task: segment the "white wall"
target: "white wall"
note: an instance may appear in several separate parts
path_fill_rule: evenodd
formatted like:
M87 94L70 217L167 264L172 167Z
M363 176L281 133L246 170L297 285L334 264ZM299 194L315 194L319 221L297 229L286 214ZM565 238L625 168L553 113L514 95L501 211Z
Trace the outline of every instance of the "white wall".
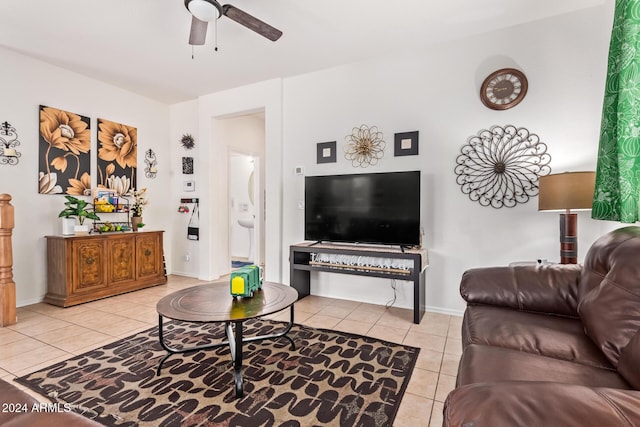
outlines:
M173 273L180 275L198 278L200 265L200 241L196 241L187 239L187 228L194 212L195 203L188 203L189 213L183 213L177 212L182 198L192 199L201 197L206 188L202 179L207 162L202 162L200 156L204 143L199 136L198 113L198 100L193 100L172 105L170 109L170 138L169 149L171 161L171 168L170 197L167 202L172 207L171 215L167 218L173 225L171 236ZM194 157L194 174L190 175L182 174L182 157ZM186 134L191 134L196 142L193 149L185 149L180 143L181 137ZM195 181L195 192L184 191L184 183L187 179Z
M23 154L16 166L0 165L0 193L9 193L13 198L12 203L15 208L15 228L13 234L13 272L19 306L41 301L46 291L46 280L45 235L61 234L61 226L57 215L64 207L65 198L61 195L39 195L37 185L38 159L39 105L45 105L91 117L92 160L92 185L96 185L97 117L103 118L136 127L138 131L138 188L148 187L149 204L144 211L144 221L148 230L164 230L170 233L173 224L167 220L171 205L167 203L171 169L168 148L168 126L169 110L168 106L121 89L32 59L0 47L0 80L3 84L0 106L0 122L9 121L17 130L21 144L17 150ZM144 172L144 151L150 147L155 151L159 170L156 179L146 179ZM167 260L171 259L171 241L164 244ZM169 261L166 266L170 272L171 266Z
M595 169L600 119L612 10L600 7L444 45L421 54L383 58L290 78L284 80L283 209L283 248L303 240L304 214L296 205L304 196L303 177L292 174L295 166L304 166L307 175L412 170L422 170L422 222L431 265L427 275L427 306L444 311L461 311L464 306L458 292L459 280L464 269L541 258L559 261L558 215L537 212L537 198L517 207L497 209L482 207L461 192L454 173L455 160L468 138L494 125L524 127L537 134L548 145L553 172ZM505 111L491 111L481 104L478 94L482 80L493 70L511 66L522 69L529 79L529 94L519 106ZM334 274L316 274L311 293L383 304L394 297L389 281ZM387 145L385 156L376 166L365 169L355 168L344 157L345 136L362 123L376 126L383 131ZM580 213L579 259L583 258L586 250L597 236L619 224L591 221L586 213ZM394 132L420 131L420 156L393 158ZM338 162L331 164L316 164L316 143L337 140ZM411 286L405 281L399 288L397 306L412 307ZM288 277L285 261L283 268L285 283Z

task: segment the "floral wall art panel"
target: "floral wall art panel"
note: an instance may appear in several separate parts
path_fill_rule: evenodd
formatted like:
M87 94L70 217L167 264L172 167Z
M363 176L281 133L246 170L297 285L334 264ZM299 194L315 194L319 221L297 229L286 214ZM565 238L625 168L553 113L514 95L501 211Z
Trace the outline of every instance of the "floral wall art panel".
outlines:
M90 136L90 119L84 116L50 107L40 105L39 110L40 123L39 137L38 192L42 194L56 194L91 195L90 158L91 141Z
M124 195L131 189L136 188L137 181L136 177L137 169L137 128L98 118L98 125L97 185L114 191L119 195Z

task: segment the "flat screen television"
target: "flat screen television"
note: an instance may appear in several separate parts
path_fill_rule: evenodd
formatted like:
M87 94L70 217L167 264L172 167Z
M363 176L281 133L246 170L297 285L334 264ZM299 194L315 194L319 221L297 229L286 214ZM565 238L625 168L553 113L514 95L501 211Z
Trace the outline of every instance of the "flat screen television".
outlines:
M306 176L305 181L305 241L322 241L364 243L410 246L418 245L420 241L420 171L317 176Z

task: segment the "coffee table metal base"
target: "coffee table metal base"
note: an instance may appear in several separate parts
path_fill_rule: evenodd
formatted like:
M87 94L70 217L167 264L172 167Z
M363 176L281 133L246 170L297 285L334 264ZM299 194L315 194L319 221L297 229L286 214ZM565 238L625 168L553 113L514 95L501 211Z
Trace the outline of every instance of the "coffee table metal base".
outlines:
M287 334L291 330L294 320L294 309L293 305L289 307L290 311L290 321L283 330L278 333L244 338L243 335L243 321L229 321L225 322L225 328L227 337L227 341L218 343L186 348L174 348L167 344L164 337L163 316L159 314L159 341L161 345L168 353L161 359L156 372L159 377L164 362L172 355L217 348L224 346L229 346L232 360L234 365L234 375L236 398L244 397L242 372L243 354L242 348L244 343L254 342L269 339L275 339L283 337L289 340L291 346L291 350L295 350L295 343Z

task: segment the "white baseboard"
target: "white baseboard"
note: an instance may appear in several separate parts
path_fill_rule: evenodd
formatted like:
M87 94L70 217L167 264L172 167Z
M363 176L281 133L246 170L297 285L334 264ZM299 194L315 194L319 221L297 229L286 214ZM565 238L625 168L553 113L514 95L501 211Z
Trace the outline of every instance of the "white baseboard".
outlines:
M44 294L42 297L38 298L24 300L16 301L16 307L22 307L26 306L43 302L44 298Z
M175 270L170 273L171 274L167 273L167 276L173 275L180 276L188 277L193 278L198 278L198 274L197 273L185 272L177 271Z
M464 314L464 310L456 310L445 308L436 307L430 306L426 306L425 311L443 314L454 316L462 317Z

